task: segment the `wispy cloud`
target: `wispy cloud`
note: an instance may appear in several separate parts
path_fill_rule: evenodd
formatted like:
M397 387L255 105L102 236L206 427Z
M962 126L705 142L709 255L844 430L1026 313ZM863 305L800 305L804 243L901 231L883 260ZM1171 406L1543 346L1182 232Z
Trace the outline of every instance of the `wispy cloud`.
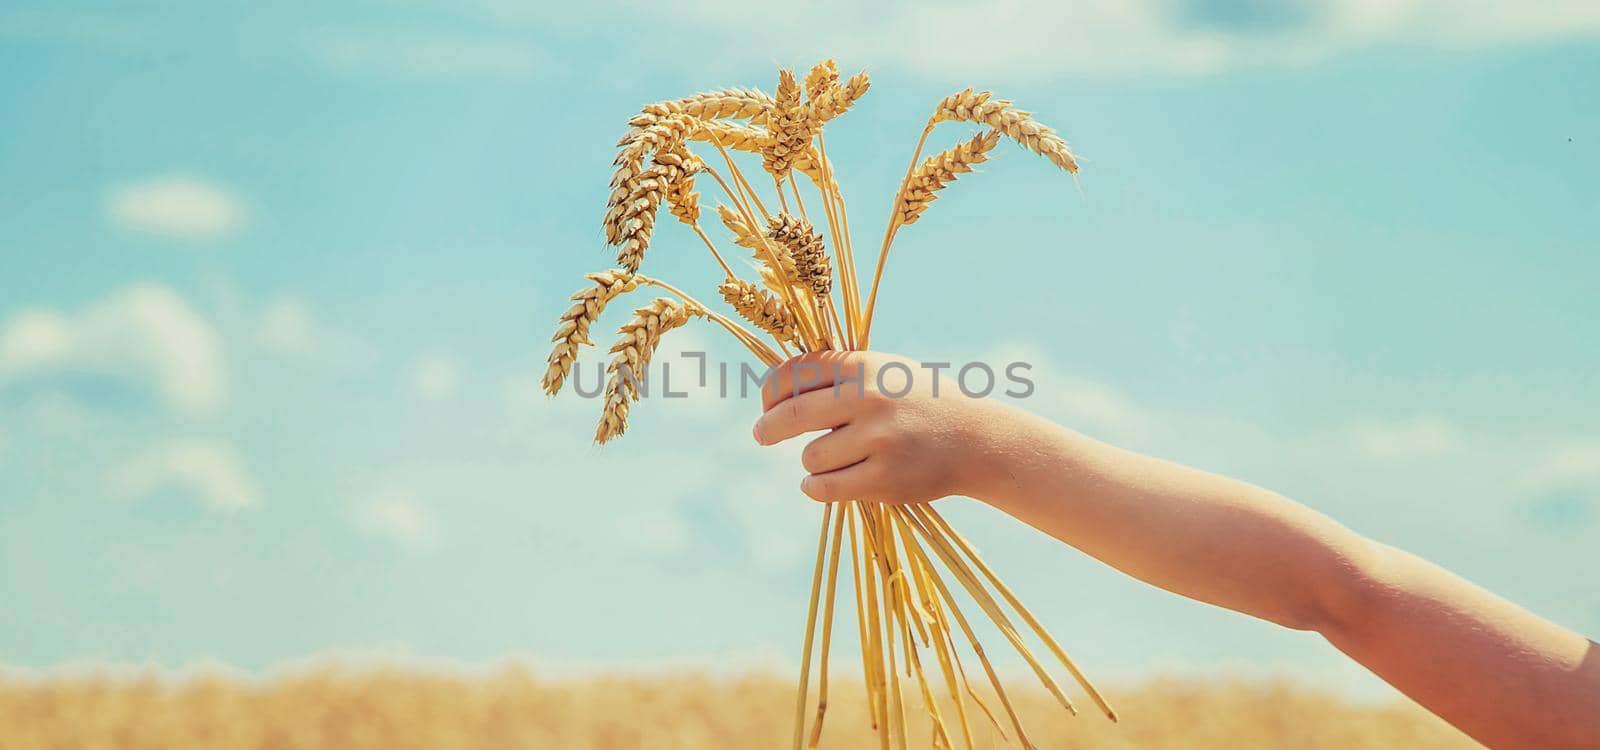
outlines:
M426 355L418 359L412 366L409 376L409 386L412 393L425 400L442 400L453 396L456 392L461 378L459 368L455 361L447 356L435 353Z
M1351 425L1349 433L1354 444L1361 452L1369 457L1386 460L1399 460L1442 455L1459 449L1466 443L1462 430L1449 420L1435 417L1417 417L1409 419L1393 420L1367 419Z
M210 510L231 511L256 506L260 501L260 494L254 481L244 469L239 456L226 444L208 439L181 439L161 444L147 450L114 471L109 479L115 495L126 499L143 500L167 489L190 493Z
M659 25L693 27L700 35L721 33L723 50L758 50L762 59L805 60L826 55L857 64L889 65L967 80L995 77L1038 78L1061 72L1118 74L1143 71L1201 74L1234 67L1309 64L1353 49L1388 44L1453 48L1490 46L1561 37L1592 37L1600 32L1600 5L1580 0L1528 3L1511 0L1481 0L1466 8L1446 0L1312 0L1284 3L1225 0L1089 0L1072 4L1003 0L988 3L936 2L865 5L832 0L815 4L790 24L767 24L762 6L725 0L703 0L671 7L671 16L651 19Z
M47 309L27 309L15 312L0 323L0 388L43 380L69 389L74 378L108 378L141 384L149 388L174 409L193 416L215 413L227 400L227 371L216 331L175 292L159 284L143 283L124 287L76 314Z
M436 530L434 517L419 501L413 492L404 489L392 488L383 491L359 503L355 510L355 523L363 531L389 540L406 549L417 550L429 547L435 542Z
M188 240L213 240L227 237L242 227L246 219L246 213L240 202L231 192L219 185L196 177L184 176L167 176L125 185L113 190L108 201L108 214L117 224L136 231Z

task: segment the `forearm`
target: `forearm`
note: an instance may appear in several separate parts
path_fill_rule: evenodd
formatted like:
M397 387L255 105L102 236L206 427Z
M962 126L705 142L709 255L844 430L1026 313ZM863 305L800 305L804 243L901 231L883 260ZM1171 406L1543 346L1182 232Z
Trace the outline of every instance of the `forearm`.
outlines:
M1315 630L1348 655L1454 725L1492 747L1600 747L1600 647L1415 556L1371 542L1322 515L1262 488L1104 445L1038 418L1018 413L985 421L993 426L970 438L975 461L964 479L970 494L1130 575L1173 592L1295 628Z
M1019 412L987 422L997 426L975 441L976 453L969 494L1126 573L1163 589L1298 629L1315 629L1339 607L1348 582L1374 552L1368 542L1326 517L1255 486L1112 447L1077 434L1036 417Z

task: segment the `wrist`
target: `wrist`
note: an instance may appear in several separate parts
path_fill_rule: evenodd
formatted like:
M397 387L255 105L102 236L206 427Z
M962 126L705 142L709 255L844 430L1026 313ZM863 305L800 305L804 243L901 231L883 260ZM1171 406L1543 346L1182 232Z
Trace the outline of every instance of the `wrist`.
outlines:
M955 470L956 494L976 499L1003 510L1022 489L1040 456L1038 445L1041 428L1053 425L1012 406L991 399L973 400L973 409L960 436L963 445Z

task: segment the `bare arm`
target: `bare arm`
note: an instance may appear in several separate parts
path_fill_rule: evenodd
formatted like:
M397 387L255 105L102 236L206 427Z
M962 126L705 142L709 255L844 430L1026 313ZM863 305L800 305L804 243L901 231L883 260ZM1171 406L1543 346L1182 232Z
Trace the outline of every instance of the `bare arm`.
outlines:
M964 399L947 386L938 399L923 391L898 399L825 389L790 397L782 372L755 434L765 444L813 430L833 430L807 447L805 492L820 500L921 501L956 494L978 498L1136 578L1170 591L1290 627L1317 631L1338 648L1455 726L1491 747L1600 747L1600 646L1418 558L1365 539L1323 515L1259 487L1112 447L997 402ZM872 367L879 355L853 355L848 360Z

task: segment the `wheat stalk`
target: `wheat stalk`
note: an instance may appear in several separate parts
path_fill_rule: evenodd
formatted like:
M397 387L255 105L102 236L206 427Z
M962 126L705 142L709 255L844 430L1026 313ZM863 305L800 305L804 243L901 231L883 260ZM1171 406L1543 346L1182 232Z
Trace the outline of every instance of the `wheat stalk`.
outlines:
M592 325L612 298L646 284L671 294L635 311L612 348L596 442L605 443L624 433L632 405L645 394L645 374L664 334L697 316L721 326L768 366L779 362L781 352L866 349L888 251L900 227L916 223L947 185L991 158L1000 138L1007 137L1074 174L1078 163L1063 139L1010 102L968 89L941 100L921 133L894 199L866 303L862 304L846 207L822 138L824 125L851 109L871 87L864 72L842 81L835 61L823 60L809 70L802 85L790 70L782 70L774 97L752 89L725 89L645 105L619 143L603 225L607 242L618 247L619 269L594 274L559 320L543 382L547 393L560 390ZM829 664L840 558L849 555L868 712L882 749L907 746L908 712L920 698L937 748L974 745L970 701L1004 739L1010 737L967 676L956 632L979 663L1012 732L1024 749L1034 747L995 668L953 594L958 588L989 619L1066 711L1075 711L1050 670L1063 667L1109 718L1116 714L1065 652L964 539L930 506L843 502L825 508L813 571L793 740L795 750L805 745L809 682L820 631L820 666L808 745L820 744L828 701ZM637 274L663 204L704 242L725 274L718 288L724 302L757 332L711 310L669 283ZM716 213L735 244L753 252L760 283L738 278L700 226L701 202L694 180L708 174L723 194ZM921 153L936 125L949 121L974 122L989 129L925 160ZM769 203L740 167L734 153L760 154ZM721 161L714 169L690 149L703 143L714 147ZM810 179L819 200L806 199L795 172ZM1051 663L1035 657L1028 636L1043 644ZM809 204L835 250L831 260L822 230L806 215ZM941 689L955 708L948 722L938 694Z

